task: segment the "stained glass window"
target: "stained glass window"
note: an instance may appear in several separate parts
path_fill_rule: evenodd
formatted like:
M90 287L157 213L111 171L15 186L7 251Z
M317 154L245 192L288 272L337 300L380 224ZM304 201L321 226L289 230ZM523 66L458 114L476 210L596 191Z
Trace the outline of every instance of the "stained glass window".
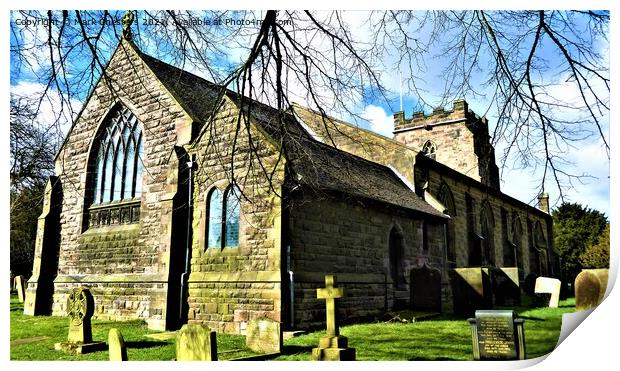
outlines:
M141 189L143 162L143 150L141 126L135 116L126 108L120 108L112 117L107 124L102 134L95 166L96 170L93 200L93 204L98 204L115 201L137 198L141 196Z
M221 191L215 187L210 193L208 199L208 227L207 248L221 248L222 244L222 214L223 200Z
M240 191L236 186L232 186L227 189L225 196L226 207L225 210L225 231L226 239L225 247L236 247L239 243L239 230L240 208Z

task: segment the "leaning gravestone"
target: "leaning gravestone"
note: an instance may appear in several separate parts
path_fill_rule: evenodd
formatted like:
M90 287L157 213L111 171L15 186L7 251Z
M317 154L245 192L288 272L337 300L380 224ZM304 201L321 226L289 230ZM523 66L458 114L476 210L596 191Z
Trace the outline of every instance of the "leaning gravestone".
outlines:
M125 345L123 336L118 329L112 328L109 332L108 338L109 358L110 361L128 361L127 350Z
M92 335L91 319L94 312L94 300L88 289L77 287L70 292L67 304L67 313L70 318L68 337L68 341L64 343L55 343L55 349L57 350L81 354L97 351L105 348L105 343L101 342L93 342Z
M557 308L559 304L559 300L561 285L561 281L558 279L546 277L538 277L536 280L534 293L539 294L551 294L548 307L553 308Z
M575 282L575 304L577 312L593 308L602 302L607 287L608 277L608 269L585 269L577 275Z
M18 299L20 303L23 303L25 298L25 284L24 286L25 281L24 276L20 275L16 275L14 279L14 285L18 295Z
M246 330L246 346L253 351L257 353L277 353L281 352L282 346L282 334L280 322L265 318L253 320L248 322Z
M176 361L217 361L217 343L216 332L201 324L186 324L178 331L176 338Z
M326 336L319 339L319 347L312 349L312 360L319 361L351 361L355 360L355 348L348 348L348 338L339 335L339 328L337 318L336 299L344 297L344 289L335 287L336 281L334 275L325 275L325 288L321 288L317 289L317 299L326 299L326 325L327 323Z
M479 310L475 312L475 317L468 320L471 326L473 355L475 360L520 360L525 359L525 344L523 326L523 319L515 318L513 310Z
M410 276L410 284L411 306L413 310L436 312L441 312L441 272L437 269L431 268L425 263L422 267L411 269Z

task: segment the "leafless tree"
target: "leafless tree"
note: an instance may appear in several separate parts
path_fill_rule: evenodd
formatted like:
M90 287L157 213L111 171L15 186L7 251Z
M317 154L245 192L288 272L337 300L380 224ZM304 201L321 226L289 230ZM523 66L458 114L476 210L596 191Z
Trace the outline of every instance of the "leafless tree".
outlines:
M345 12L284 11L244 12L214 12L137 11L132 31L134 41L142 50L178 67L200 73L209 80L239 93L246 110L258 109L254 100L271 105L278 110L278 119L286 134L285 116L292 100L300 99L324 114L333 113L361 119L356 103L372 100L392 104L395 95L386 84L387 75L402 71L407 94L414 97L420 109L428 109L461 97L486 100L489 111L498 111L498 120L493 131L493 142L505 144L501 158L503 166L542 166L541 192L550 177L561 191L585 175L572 173L565 154L587 138L598 135L610 153L604 120L609 111L609 67L606 55L609 13L594 11L385 11L364 14L364 21L353 25ZM75 101L81 102L104 72L106 63L122 32L122 12L94 11L12 12L11 35L12 79L34 78L45 87L39 99L54 93L60 96L59 117L73 118L78 110ZM429 99L428 80L439 81L445 86L437 99ZM577 99L559 97L554 93L559 89L578 91ZM243 115L238 119L238 130L250 131ZM274 170L262 165L258 171L271 178ZM27 27L22 24L27 19L41 24ZM441 71L428 71L432 65L441 65ZM214 130L208 123L203 130ZM283 156L289 150L283 145Z

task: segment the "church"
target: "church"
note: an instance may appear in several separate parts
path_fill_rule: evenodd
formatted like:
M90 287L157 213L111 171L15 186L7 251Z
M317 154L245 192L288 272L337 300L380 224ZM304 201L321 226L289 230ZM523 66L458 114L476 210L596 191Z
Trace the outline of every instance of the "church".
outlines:
M470 110L465 100L455 101L450 109L435 109L431 114L395 112L394 138L387 138L295 103L283 112L240 95L145 54L125 35L112 55L101 78L88 97L55 158L55 176L50 177L38 226L33 273L27 284L25 315L66 315L68 293L76 286L89 287L95 302L94 318L120 320L143 319L152 330L178 329L183 323L203 323L220 332L241 333L250 319L265 318L280 322L284 329L306 329L321 326L325 317L324 303L316 298L316 289L323 286L325 274L333 274L346 296L339 300L339 315L345 322L379 318L391 311L411 308L430 312L465 313L498 305L518 305L531 277L552 276L557 270L548 197L540 194L538 209L502 193L487 121Z

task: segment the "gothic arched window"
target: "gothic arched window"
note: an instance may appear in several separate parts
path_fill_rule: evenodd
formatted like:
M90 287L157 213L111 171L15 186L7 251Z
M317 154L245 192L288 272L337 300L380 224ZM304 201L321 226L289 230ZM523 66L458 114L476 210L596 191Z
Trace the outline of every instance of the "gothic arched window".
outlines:
M447 225L446 246L447 244L446 255L447 261L450 267L456 267L456 261L455 236L456 235L455 228L456 207L453 195L448 185L444 182L442 182L438 194L438 200L444 205L446 209L444 213L450 216Z
M437 148L436 144L429 140L427 140L424 144L422 148L422 152L428 157L434 159L436 158L436 154Z
M143 142L141 126L136 117L126 108L120 108L108 121L100 137L99 148L96 160L96 169L93 205L114 201L134 199L141 196L143 164L142 158L143 148Z
M221 248L222 244L222 223L223 201L222 192L218 189L213 187L208 197L208 225L207 248Z
M237 186L232 185L223 194L218 188L213 188L210 192L208 198L208 205L207 248L212 248L237 247L239 243L240 200L241 194Z
M240 209L240 198L241 194L238 188L234 185L231 185L226 191L224 199L225 199L224 223L225 239L225 247L235 247L239 245L239 231Z
M494 228L495 224L492 209L488 201L485 201L482 206L481 210L480 219L482 243L482 251L483 265L494 265L495 248L494 243Z
M89 168L92 172L87 179L91 187L87 194L88 209L85 221L92 227L119 224L135 223L139 222L140 210L140 199L142 192L143 156L143 138L141 124L133 113L125 107L119 105L102 125L96 138L92 148L93 153Z

